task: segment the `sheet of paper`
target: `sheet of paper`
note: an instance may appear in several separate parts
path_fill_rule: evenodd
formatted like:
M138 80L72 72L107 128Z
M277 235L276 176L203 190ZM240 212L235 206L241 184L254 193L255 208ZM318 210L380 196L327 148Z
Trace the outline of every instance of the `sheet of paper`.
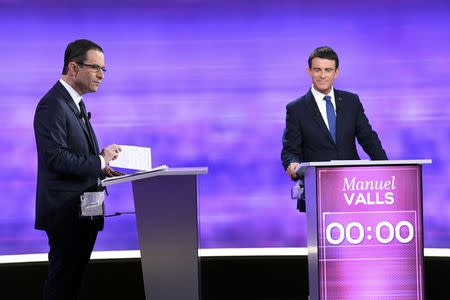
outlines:
M113 167L147 171L152 169L151 164L151 148L134 146L124 145L119 145L122 150L119 154L118 158L110 162L109 165Z

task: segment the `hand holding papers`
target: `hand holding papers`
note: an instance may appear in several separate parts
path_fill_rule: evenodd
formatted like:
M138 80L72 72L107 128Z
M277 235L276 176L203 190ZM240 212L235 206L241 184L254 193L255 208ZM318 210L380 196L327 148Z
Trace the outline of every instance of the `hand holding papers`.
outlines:
M151 149L146 147L130 146L124 145L120 145L121 151L117 159L110 162L109 165L113 167L123 168L128 169L132 169L144 171L152 170L151 163Z
M146 174L153 173L160 171L164 171L169 168L165 165L160 166L153 168L151 166L151 150L150 148L134 146L120 145L121 151L117 159L110 162L109 165L113 167L138 170L140 171L135 173L129 174L123 174L119 176L110 177L102 180L102 186L105 186L117 183L130 181L135 180L141 177L145 177Z
M107 166L102 170L102 174L107 177L113 177L125 175L125 174L119 171L113 169L108 166Z

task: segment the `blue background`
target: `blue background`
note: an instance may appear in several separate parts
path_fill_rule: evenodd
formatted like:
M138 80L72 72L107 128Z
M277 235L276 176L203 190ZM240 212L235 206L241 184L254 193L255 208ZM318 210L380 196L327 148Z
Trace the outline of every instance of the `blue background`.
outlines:
M33 229L36 173L36 153L32 122L36 104L61 75L65 46L77 38L89 38L104 47L108 72L98 92L84 97L101 146L113 143L152 147L153 165L167 164L172 167L207 166L210 174L200 177L200 242L202 248L236 247L306 247L306 229L305 216L297 212L295 202L289 199L292 183L285 175L280 162L281 138L284 127L285 105L306 92L311 84L305 70L309 53L317 46L328 45L335 49L340 57L340 75L335 84L336 88L358 93L374 128L378 132L390 159L433 159L433 164L423 167L425 247L450 247L450 198L449 173L450 107L448 103L450 68L450 2L442 0L416 1L300 1L288 0L230 1L218 0L130 1L114 4L109 1L0 1L0 120L0 148L2 171L0 175L0 254L47 252L46 234ZM107 219L105 229L99 236L95 250L139 249L134 215ZM107 212L134 211L130 184L110 188Z

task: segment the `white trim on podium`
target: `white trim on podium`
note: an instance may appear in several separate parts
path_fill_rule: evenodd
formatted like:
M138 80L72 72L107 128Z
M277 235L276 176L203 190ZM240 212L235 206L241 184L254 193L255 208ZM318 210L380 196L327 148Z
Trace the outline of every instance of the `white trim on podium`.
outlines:
M104 187L111 185L125 182L129 182L146 178L159 176L182 175L193 175L208 174L208 167L195 167L173 168L169 168L165 165L163 166L157 167L149 171L145 171L128 174L120 176L107 178L101 181L101 185Z
M405 165L410 164L415 165L422 164L420 165L427 164L431 164L433 160L429 159L423 159L421 160L338 160L319 162L309 162L301 163L297 169L296 168L296 173L303 174L308 167L326 167L331 166L329 167L340 166L363 166L368 165L366 166L383 165L383 166L390 165Z

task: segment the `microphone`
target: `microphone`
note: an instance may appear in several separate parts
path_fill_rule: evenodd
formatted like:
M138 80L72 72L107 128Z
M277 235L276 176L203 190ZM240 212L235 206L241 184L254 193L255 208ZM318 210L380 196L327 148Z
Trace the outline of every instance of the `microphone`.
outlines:
M115 212L115 213L107 215L104 215L104 217L112 217L128 214L135 214L135 212Z
M90 120L92 116L91 112L88 112L87 115L87 119ZM83 114L81 111L78 115L79 120L80 119L83 119Z

